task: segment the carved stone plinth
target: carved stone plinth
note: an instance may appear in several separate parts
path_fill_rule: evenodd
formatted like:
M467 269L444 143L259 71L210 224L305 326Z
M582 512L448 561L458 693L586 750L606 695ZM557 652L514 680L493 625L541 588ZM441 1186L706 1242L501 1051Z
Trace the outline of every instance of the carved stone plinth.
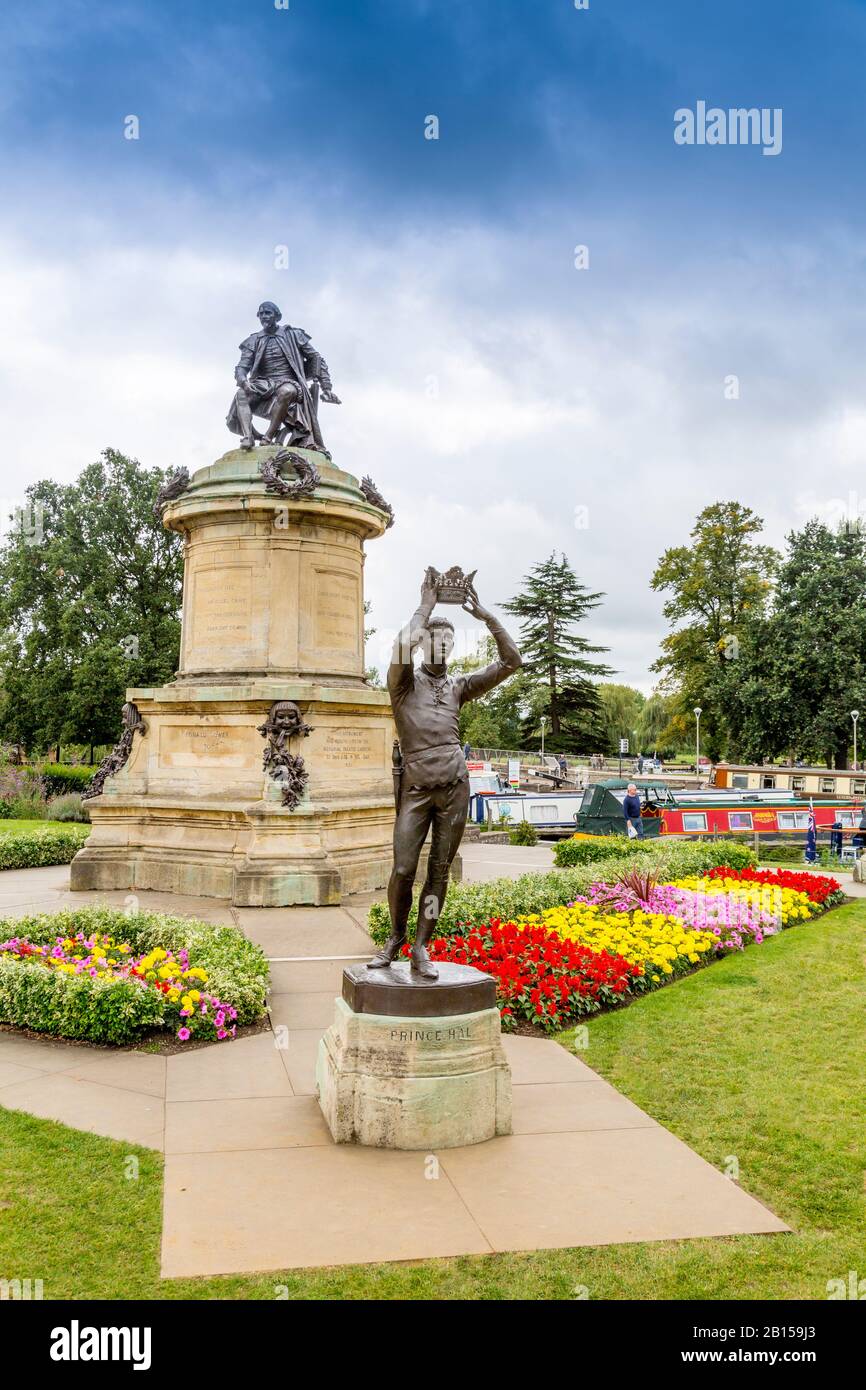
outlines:
M432 1151L477 1143L511 1131L511 1075L501 1042L500 1020L493 979L469 967L440 964L438 982L423 981L402 962L385 970L368 971L366 965L343 972L343 997L336 1000L334 1021L320 1042L317 1064L317 1090L320 1107L335 1142L409 1150ZM406 1014L391 1011L398 1007L409 1008Z
M233 451L198 473L164 506L164 523L185 537L184 588L180 670L166 687L128 691L143 723L123 764L89 803L93 825L90 838L71 866L73 889L148 889L217 897L252 906L337 903L344 894L384 887L390 870L394 813L391 759L394 732L388 695L364 683L363 543L384 533L391 518L368 500L355 479L315 453L302 451L319 469L314 493L286 498L269 491L258 464L277 450ZM299 719L280 725L281 702L295 702Z

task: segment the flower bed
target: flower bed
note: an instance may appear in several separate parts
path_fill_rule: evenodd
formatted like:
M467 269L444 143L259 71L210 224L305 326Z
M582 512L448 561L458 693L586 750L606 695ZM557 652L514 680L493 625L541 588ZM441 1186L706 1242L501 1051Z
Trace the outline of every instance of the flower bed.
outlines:
M582 898L508 921L496 917L479 924L463 923L431 942L432 959L471 965L494 976L503 1026L509 1030L519 1021L534 1023L550 1033L567 1026L584 1016L661 986L732 951L760 942L789 926L820 914L842 891L834 879L814 889L814 896L769 874L769 882L733 875L729 869L712 876L687 877L661 885L638 875L613 885L596 880Z
M812 872L780 869L772 870L761 870L750 867L737 870L721 866L709 871L707 877L713 879L722 878L792 889L806 894L810 901L823 905L835 905L843 900L844 892L840 883L833 877Z
M154 1028L172 1034L181 1041L224 1040L234 1037L239 1025L255 1022L263 1012L269 971L263 952L237 929L149 913L126 914L105 908L90 908L0 924L0 1021L56 1036L102 1043L125 1043Z
M745 846L713 841L678 843L663 841L625 855L617 853L614 866L604 859L579 866L523 875L516 879L499 879L487 883L451 884L437 927L443 935L458 931L466 923L481 923L496 918L505 921L545 911L577 898L588 891L593 883L635 863L658 878L670 880L690 874L707 873L718 865L732 865L742 869L756 863L754 853ZM391 931L387 902L376 902L369 909L368 924L373 940L380 945ZM409 932L413 935L417 914L417 900L410 911Z

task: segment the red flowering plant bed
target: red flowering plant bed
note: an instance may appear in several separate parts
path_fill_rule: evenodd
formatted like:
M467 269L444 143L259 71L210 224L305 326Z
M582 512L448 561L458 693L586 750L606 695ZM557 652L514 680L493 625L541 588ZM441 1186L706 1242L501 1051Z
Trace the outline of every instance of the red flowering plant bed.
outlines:
M503 1029L513 1030L519 1021L532 1023L551 1033L570 1026L585 1016L619 1003L630 993L633 982L643 978L644 970L620 956L587 948L541 926L522 928L495 918L461 936L434 938L429 951L433 960L472 966L495 977Z
M748 868L737 870L721 866L708 871L706 878L734 879L790 889L806 894L812 902L828 907L835 906L845 898L841 884L833 877L810 872L783 869L763 870Z

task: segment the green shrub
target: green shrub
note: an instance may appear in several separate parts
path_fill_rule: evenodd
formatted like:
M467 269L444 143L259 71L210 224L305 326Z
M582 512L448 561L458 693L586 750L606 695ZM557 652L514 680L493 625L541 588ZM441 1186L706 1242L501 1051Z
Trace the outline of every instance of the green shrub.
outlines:
M629 857L617 856L567 868L557 868L545 873L529 873L514 879L500 879L485 883L456 884L450 887L438 924L439 933L448 934L460 923L485 921L495 916L505 921L524 915L541 912L570 901L587 891L593 882L614 878ZM639 859L642 867L652 871L661 882L705 872L722 864L737 869L756 866L755 854L745 845L735 845L725 841L675 841L662 839L637 852L630 845L631 859ZM387 902L371 905L368 918L369 931L377 944L385 940L391 930ZM408 929L413 933L417 912L417 904L412 905Z
M10 958L0 958L0 1021L54 1036L86 1040L98 1043L122 1043L133 1040L140 1032L161 1026L165 1000L154 990L141 988L134 980L96 980L88 975L70 975Z
M626 836L612 835L588 840L576 840L572 838L561 840L555 845L554 856L557 867L565 867L610 859L630 860L652 852L652 843L646 840L631 840Z
M38 770L45 796L51 797L73 792L80 794L86 789L96 772L97 767L59 764L43 764Z
M107 934L130 945L135 956L147 953L157 946L173 952L187 948L191 966L201 966L209 976L203 988L237 1011L237 1026L255 1022L263 1014L270 971L263 951L237 928L154 913L126 913L105 905L0 921L0 941L15 935L41 945L60 936ZM0 1021L60 1036L112 1043L128 1041L142 1031L163 1025L166 1002L155 990L146 990L127 980L98 980L88 976L73 976L7 958L0 958ZM75 983L77 989L67 992L54 981Z
M46 822L45 826L32 830L0 836L0 870L50 866L70 863L91 832L89 826L71 824L63 825Z
M534 846L538 844L538 834L534 825L524 820L509 830L509 841L511 845Z
M804 845L781 844L783 845L771 845L763 846L760 851L760 857L762 861L781 863L793 863L802 864L804 860ZM833 861L838 868L838 860L834 855Z
M83 800L81 795L76 793L68 793L63 795L54 797L48 804L46 815L47 821L62 823L87 823L91 820L87 802Z

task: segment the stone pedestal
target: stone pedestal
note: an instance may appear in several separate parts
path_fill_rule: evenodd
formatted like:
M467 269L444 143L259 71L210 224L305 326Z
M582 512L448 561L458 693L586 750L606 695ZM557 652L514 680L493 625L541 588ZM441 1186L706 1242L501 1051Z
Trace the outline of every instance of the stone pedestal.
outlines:
M394 813L390 755L394 733L388 694L364 683L363 543L384 533L389 518L365 498L355 479L315 453L298 450L322 475L313 494L289 500L267 491L257 463L276 449L251 451L233 450L194 475L185 491L165 508L164 523L185 537L181 658L177 678L164 688L127 691L144 722L125 767L106 781L103 794L89 802L94 829L70 868L73 889L149 889L224 898L249 906L338 903L345 893L382 888L390 870ZM294 810L283 805L281 788L263 768L264 739L259 730L275 701L295 701L312 733L292 739L291 754L302 757L309 777L301 802Z
M373 972L364 965L348 968L343 975L343 996L335 1001L335 1020L319 1044L317 1087L319 1104L335 1142L409 1150L431 1150L474 1144L511 1131L511 1076L501 1041L500 1021L492 978L470 967L439 964L440 980L429 983L412 974L407 961Z

